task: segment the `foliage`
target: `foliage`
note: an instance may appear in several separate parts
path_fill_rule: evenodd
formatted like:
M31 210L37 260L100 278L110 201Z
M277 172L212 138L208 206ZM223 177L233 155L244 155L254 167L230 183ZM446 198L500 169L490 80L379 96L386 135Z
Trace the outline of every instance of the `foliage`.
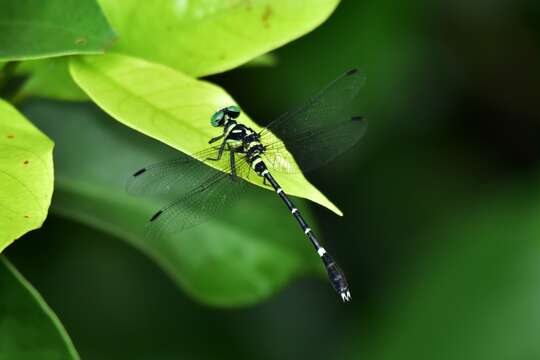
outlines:
M22 0L15 2L3 2L0 14L0 60L4 61L23 60L51 57L74 54L102 53L111 43L114 38L114 34L107 22L99 7L94 0L56 0L48 1L46 5L37 6L33 0Z
M0 255L0 304L0 350L0 359L12 359L75 360L80 359L63 327L58 319L39 294L32 286L9 262L4 256Z
M24 0L5 4L0 13L0 60L4 70L0 74L0 94L16 103L35 95L64 100L93 100L120 122L189 154L204 146L212 135L207 122L213 111L235 102L218 86L191 78L232 69L305 34L323 22L337 6L338 0L317 0L307 11L301 4L278 0L267 0L254 3L209 1L187 2L166 0L157 2L101 1L105 14L95 0L48 1L42 4ZM278 217L268 216L279 204L264 195L253 195L212 224L179 236L150 243L143 239L145 218L160 204L156 200L134 199L123 193L123 182L135 168L145 165L142 160L159 161L162 155L174 155L174 151L112 123L110 118L90 106L30 102L25 108L31 119L57 141L54 211L124 239L154 260L189 294L205 303L223 306L237 306L253 303L270 296L292 279L306 273L319 273L320 267L307 243L291 244L288 236L295 224ZM0 250L25 233L40 226L47 215L53 187L52 142L35 128L6 101L0 100L1 187L0 192ZM12 337L2 337L7 344L0 355L21 358L21 346L31 349L24 356L61 359L78 357L64 334L66 347L57 349L56 333L46 330L51 337L40 339L36 335L20 331L26 325L5 329ZM300 174L279 179L292 194L309 198L339 213L338 209ZM15 275L1 290L14 296L3 296L3 311L9 316L19 317L17 281L42 303L37 294L6 260L2 263ZM250 200L265 205L251 213L248 225L233 224ZM176 107L194 107L191 112L172 110ZM253 126L258 126L244 115L243 121ZM258 229L270 225L271 230L263 233ZM290 13L299 13L293 22ZM118 54L101 55L105 51Z
M251 303L267 297L283 287L291 278L320 269L320 263L307 242L291 241L291 234L297 233L296 224L281 211L282 204L275 201L273 194L262 194L256 190L233 208L225 210L219 218L180 234L168 236L151 242L145 239L144 232L149 216L163 205L163 201L150 198L135 198L124 192L126 177L143 164L156 162L175 157L175 150L120 125L94 107L87 105L34 101L26 104L22 110L54 139L58 147L55 156L57 168L55 200L53 204L53 211L124 239L151 257L187 292L200 300L213 305L236 306ZM248 203L257 203L261 206L251 210L248 218L244 209ZM250 220L248 224L241 224L242 217ZM95 146L95 139L100 139L99 146ZM265 232L259 232L260 228L268 228ZM69 124L65 122L64 118L70 118ZM80 149L75 154L73 148Z
M27 232L41 226L46 217L53 190L53 166L52 155L53 143L8 103L0 99L0 181L1 185L0 190L0 251L4 249L12 242Z
M374 0L336 2L248 0L162 0L147 2L97 0L110 23L93 32L106 35L94 54L50 55L27 51L27 57L5 58L0 65L0 94L54 142L55 188L47 221L41 229L29 232L2 251L57 312L83 359L361 359L372 360L403 359L540 359L538 270L540 143L538 99L540 50L540 2L441 2ZM323 268L274 194L255 188L219 218L172 238L152 243L142 239L143 221L168 200L126 196L123 186L127 176L145 164L174 157L178 149L203 144L183 144L141 126L95 87L112 88L102 77L110 71L108 63L145 64L152 73L166 74L167 79L145 78L137 89L181 78L193 84L201 84L194 76L206 76L202 86L216 90L212 95L236 102L260 126L296 105L347 68L360 67L368 79L354 107L370 121L370 131L359 145L307 178L346 214L342 218L322 207L298 204L313 223L325 246L339 262L349 279L354 302L343 306L322 280ZM7 343L27 346L40 353L53 349L69 353L69 341L11 266L0 278L1 298L10 311L0 311L0 319L20 319L1 331L0 359L18 357L3 354ZM63 6L53 0L34 5L32 19L52 16L82 29L76 21L64 19ZM278 49L257 38L295 27L281 43L293 40L325 19L332 11L332 16L314 31ZM0 31L2 49L19 48L31 34ZM268 18L270 29L255 27L270 2L278 9ZM268 50L278 62L251 58ZM80 0L88 19L98 13ZM70 72L89 75L76 84ZM218 50L226 51L227 59L220 63ZM209 115L200 116L201 126L207 126ZM142 115L148 108L133 100ZM64 50L76 48L69 37ZM188 100L177 95L171 105ZM126 95L125 87L109 97Z
M243 1L221 1L217 0L193 2L161 0L150 2L142 2L134 0L99 0L100 3L115 29L122 34L118 44L113 50L172 67L187 74L198 77L230 70L254 58L295 39L312 30L326 20L338 4L339 0L311 0L308 6L300 1L277 0Z

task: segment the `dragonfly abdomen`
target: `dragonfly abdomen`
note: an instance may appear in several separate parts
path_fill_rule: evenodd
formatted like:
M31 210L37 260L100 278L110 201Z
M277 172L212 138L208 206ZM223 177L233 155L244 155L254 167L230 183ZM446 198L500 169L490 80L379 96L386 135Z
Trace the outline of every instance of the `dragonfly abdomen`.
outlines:
M283 190L278 183L270 173L263 160L259 156L252 162L252 166L259 176L264 177L269 182L285 204L300 226L302 230L314 247L323 262L331 283L334 288L344 302L350 301L351 297L347 281L344 274L336 263L320 243L314 234L306 221L294 204Z

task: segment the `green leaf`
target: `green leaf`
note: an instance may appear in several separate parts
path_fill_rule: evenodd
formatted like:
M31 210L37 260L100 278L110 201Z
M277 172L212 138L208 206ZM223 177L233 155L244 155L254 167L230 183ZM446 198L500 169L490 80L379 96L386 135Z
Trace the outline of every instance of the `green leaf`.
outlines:
M273 294L294 278L306 273L319 273L324 271L318 257L284 206L276 195L253 187L253 194L246 194L233 206L224 210L219 217L175 236L149 241L144 237L145 228L151 215L168 201L153 198L133 197L125 193L125 183L135 170L149 164L178 157L178 151L115 122L92 105L72 103L48 102L42 100L29 102L23 108L57 143L55 155L56 169L56 188L52 211L61 215L80 221L124 239L156 261L187 293L204 303L222 306L236 306L254 303Z
M34 359L47 360L57 360L80 359L68 335L59 320L40 295L24 277L8 262L6 258L0 255L0 306L0 355L0 359L7 359L30 360Z
M309 32L326 20L336 7L340 0L317 0L306 3L301 1L279 0L235 1L212 0L208 1L165 0L144 2L133 0L99 0L102 7L113 25L121 35L120 40L113 50L167 65L197 77L222 72L236 67L258 56L283 45Z
M68 65L69 57L59 57L57 58L45 59L28 61L21 63L17 69L17 73L29 76L28 80L24 84L17 94L17 99L20 100L30 96L38 96L70 101L79 101L88 100L88 96L77 86L70 75Z
M7 102L0 100L0 236L0 251L4 250L7 246L26 232L40 227L47 215L53 189L53 166L52 155L53 143Z
M459 359L466 360L489 359L497 360L512 359L540 359L540 344L537 339L540 328L540 224L538 218L540 203L531 200L531 193L538 194L530 187L524 190L523 184L508 184L506 188L523 189L522 193L514 191L505 196L493 195L480 206L469 205L468 211L446 222L439 222L436 230L427 237L433 244L433 249L412 272L393 282L402 285L401 289L392 293L391 300L386 305L386 317L378 321L380 339L370 342L374 347L368 355L361 349L350 358L367 358L376 360L405 359Z
M219 134L209 123L210 117L216 110L235 103L233 99L221 88L207 82L197 80L164 66L125 56L108 54L101 56L73 58L70 67L75 80L98 105L119 121L128 126L157 139L187 154L193 154L209 147L208 140ZM276 179L287 193L314 201L341 215L341 211L321 193L299 171L294 175L274 174ZM238 120L256 130L262 129L243 113ZM259 186L269 189L252 177L250 181Z
M31 0L3 1L0 13L0 60L24 60L74 54L80 54L101 53L113 40L115 35L101 11L95 0L47 0L47 2L36 2Z

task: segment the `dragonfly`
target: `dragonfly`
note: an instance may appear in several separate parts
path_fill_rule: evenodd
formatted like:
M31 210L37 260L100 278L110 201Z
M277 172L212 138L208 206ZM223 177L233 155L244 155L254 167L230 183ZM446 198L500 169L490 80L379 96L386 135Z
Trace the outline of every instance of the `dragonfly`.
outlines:
M201 152L144 167L133 174L128 182L127 189L130 194L142 195L175 194L175 200L155 213L150 219L148 237L155 238L171 232L175 234L199 224L205 220L218 215L247 189L249 182L244 179L256 179L275 191L299 225L319 256L326 270L331 284L343 302L350 302L351 296L348 283L344 273L316 236L306 220L272 174L280 173L291 174L313 170L327 163L354 145L365 134L367 123L362 116L348 116L343 114L346 107L357 95L366 78L358 69L352 69L341 75L299 107L278 117L258 132L238 121L241 111L237 105L229 105L215 112L210 118L211 127L222 128L221 133L209 140L210 146Z

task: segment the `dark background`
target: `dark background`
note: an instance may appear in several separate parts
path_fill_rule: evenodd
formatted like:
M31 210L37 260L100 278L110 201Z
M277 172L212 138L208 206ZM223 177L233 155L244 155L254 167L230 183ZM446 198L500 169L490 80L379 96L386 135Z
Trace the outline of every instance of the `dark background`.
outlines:
M540 5L534 1L362 1L344 0L327 22L306 36L276 51L276 67L243 67L208 79L225 87L254 119L265 123L300 102L348 68L360 67L368 79L355 108L369 120L369 131L358 146L308 178L345 212L343 219L314 204L310 205L322 238L349 276L353 303L341 305L327 283L315 278L301 278L267 301L246 308L222 310L198 304L179 290L155 264L124 242L80 224L52 214L42 230L29 234L9 248L6 254L43 295L65 325L83 359L491 359L540 359L540 125L538 100L540 95Z

